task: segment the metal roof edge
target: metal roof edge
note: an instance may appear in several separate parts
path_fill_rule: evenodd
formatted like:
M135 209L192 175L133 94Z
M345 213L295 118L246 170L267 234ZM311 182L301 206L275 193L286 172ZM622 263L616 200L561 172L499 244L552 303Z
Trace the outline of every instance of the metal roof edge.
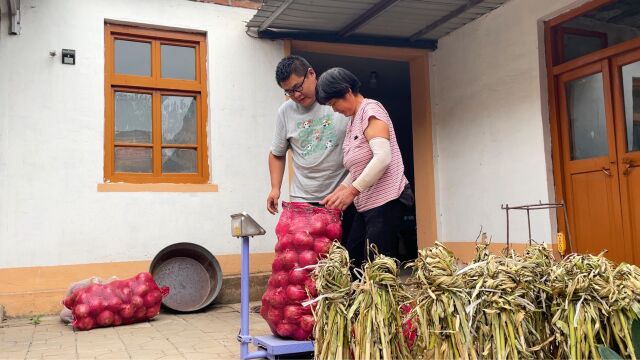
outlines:
M406 39L386 37L358 36L353 36L341 37L333 33L327 33L292 30L286 30L266 29L262 31L258 31L254 28L249 28L247 32L255 37L274 40L281 39L313 41L352 44L411 48L433 50L437 50L438 40L430 39L422 39L411 41Z

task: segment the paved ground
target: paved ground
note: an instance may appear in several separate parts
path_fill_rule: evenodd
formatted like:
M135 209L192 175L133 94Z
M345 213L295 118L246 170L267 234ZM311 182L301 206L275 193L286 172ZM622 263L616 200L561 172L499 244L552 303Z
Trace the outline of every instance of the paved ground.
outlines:
M62 323L57 316L42 318L40 324L34 326L29 319L13 319L0 323L0 359L122 359L239 359L239 344L236 339L240 324L239 304L215 306L202 313L177 315L162 313L151 321L132 325L74 332L72 328ZM271 334L267 324L257 313L251 313L250 318L250 335Z

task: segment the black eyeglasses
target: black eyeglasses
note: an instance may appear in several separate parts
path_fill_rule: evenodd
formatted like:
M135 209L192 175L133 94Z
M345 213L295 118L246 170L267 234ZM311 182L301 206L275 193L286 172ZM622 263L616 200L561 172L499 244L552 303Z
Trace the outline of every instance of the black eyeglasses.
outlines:
M300 92L301 92L305 81L310 69L312 68L309 68L305 73L305 74L301 83L296 85L289 89L285 90L284 91L285 95L290 97L294 95L295 93Z

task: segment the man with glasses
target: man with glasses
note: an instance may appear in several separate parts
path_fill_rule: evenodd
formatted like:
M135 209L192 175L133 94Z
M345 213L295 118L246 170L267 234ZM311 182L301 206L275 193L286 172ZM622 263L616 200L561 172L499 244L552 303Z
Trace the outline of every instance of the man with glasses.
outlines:
M347 175L343 162L343 153L342 146L349 119L334 111L330 106L320 105L316 100L316 73L304 58L292 55L282 59L276 67L276 81L289 98L278 110L275 132L269 155L269 167L271 183L271 190L267 199L267 209L272 214L278 213L278 204L286 162L286 151L292 149L294 174L290 190L290 201L311 203L316 205L340 185ZM349 207L343 215L343 237L347 236L355 210Z

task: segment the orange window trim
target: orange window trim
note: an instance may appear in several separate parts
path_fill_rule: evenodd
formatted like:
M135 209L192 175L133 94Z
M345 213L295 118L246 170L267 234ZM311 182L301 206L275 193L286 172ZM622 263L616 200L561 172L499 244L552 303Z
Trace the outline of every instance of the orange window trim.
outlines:
M152 29L112 24L105 24L105 135L104 182L145 183L209 183L209 169L207 143L207 121L206 52L206 38L204 34ZM148 94L152 96L152 141L148 144L115 142L115 95L116 91L122 91ZM161 97L165 95L192 96L196 99L196 144L162 144L161 123ZM117 39L146 42L151 44L151 75L147 77L115 73L114 44ZM183 46L194 48L196 57L195 80L170 79L161 77L161 48L163 44ZM115 172L115 146L124 146L152 149L152 173ZM163 148L193 149L197 151L196 173L161 173Z

